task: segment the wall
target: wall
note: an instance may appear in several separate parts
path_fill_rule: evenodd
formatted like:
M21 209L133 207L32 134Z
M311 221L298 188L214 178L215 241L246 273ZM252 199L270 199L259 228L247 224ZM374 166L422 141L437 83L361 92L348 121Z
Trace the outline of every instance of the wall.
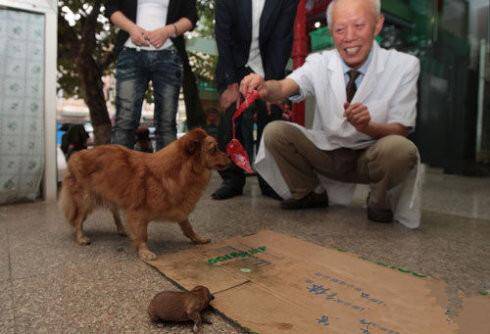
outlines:
M7 9L0 9L0 131L0 203L6 203L20 200L37 198L40 194L41 183L44 171L44 39L44 15Z

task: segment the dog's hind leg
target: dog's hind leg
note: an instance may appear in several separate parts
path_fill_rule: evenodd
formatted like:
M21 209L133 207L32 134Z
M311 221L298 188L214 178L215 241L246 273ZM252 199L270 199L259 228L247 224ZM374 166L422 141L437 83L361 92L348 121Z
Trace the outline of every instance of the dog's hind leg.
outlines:
M113 217L117 230L118 234L122 236L127 236L127 234L122 223L122 221L119 212L117 208L112 206L111 205L110 210L112 213Z
M83 230L83 224L88 214L88 212L84 211L79 211L77 215L75 217L71 222L75 229L75 241L80 245L86 245L90 244L90 240L84 235Z
M193 243L198 244L205 244L210 242L211 240L207 238L203 238L196 234L191 225L188 219L185 220L179 223L179 225L184 235L192 241Z
M144 261L151 261L156 259L156 254L150 251L147 245L148 236L147 231L147 227L149 222L132 216L131 214L127 214L127 224L129 228L131 237L136 248L137 249L139 258Z
M60 197L60 204L64 211L66 219L75 230L75 241L81 245L86 245L90 244L90 240L83 234L83 223L90 212L92 205L90 197L86 195L78 189L74 179L70 174L65 178Z

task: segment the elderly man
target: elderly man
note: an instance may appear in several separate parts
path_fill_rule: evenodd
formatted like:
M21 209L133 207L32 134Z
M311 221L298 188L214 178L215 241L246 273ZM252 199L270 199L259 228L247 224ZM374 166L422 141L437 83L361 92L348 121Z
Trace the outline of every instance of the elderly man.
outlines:
M380 0L333 0L326 13L336 49L309 56L304 65L281 81L265 80L255 73L243 78L240 89L243 95L256 88L263 98L269 101L276 101L289 96L295 102L312 95L317 99L313 128L309 130L295 124L279 121L274 122L266 126L256 164L257 170L279 195L286 199L281 202L282 209L301 209L328 206L329 200L340 187L321 186L320 177L351 184L359 183L371 184L367 214L369 220L386 223L393 221L393 209L386 192L402 183L418 161L418 149L406 137L414 128L416 119L417 83L419 72L419 61L415 57L392 50L382 49L374 40L383 27L384 19L380 12Z

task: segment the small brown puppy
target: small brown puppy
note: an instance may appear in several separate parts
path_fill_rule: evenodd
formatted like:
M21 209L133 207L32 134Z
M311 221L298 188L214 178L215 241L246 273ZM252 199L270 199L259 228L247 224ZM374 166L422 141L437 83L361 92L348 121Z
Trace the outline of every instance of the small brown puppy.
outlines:
M214 298L207 287L201 286L197 286L188 292L165 291L156 295L149 304L148 311L151 322L166 321L194 321L193 333L197 333L200 329L202 322L201 312L207 308L209 304Z
M223 169L229 162L228 157L218 149L216 140L201 129L195 129L156 153L145 153L134 151L118 145L105 145L78 152L72 155L68 163L68 171L64 178L60 198L60 204L67 219L74 228L76 242L81 245L90 244L89 239L83 234L83 223L88 215L98 207L104 207L111 210L119 233L125 234L118 211L119 208L125 212L130 234L137 249L139 257L145 261L154 260L157 256L147 248L147 226L152 221L165 221L178 222L185 236L197 244L208 243L209 239L199 237L193 230L188 218L202 194L210 179L212 169Z

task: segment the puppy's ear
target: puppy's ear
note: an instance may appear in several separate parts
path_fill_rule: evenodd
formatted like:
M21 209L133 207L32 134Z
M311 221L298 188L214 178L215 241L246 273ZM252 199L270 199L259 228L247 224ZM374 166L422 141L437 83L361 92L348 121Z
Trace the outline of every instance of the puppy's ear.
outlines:
M203 129L199 128L198 128L191 131L186 135L185 146L185 150L187 154L192 155L199 151L201 149L201 145L204 139L206 138L207 134Z
M200 149L200 142L197 140L191 140L187 142L186 145L185 149L187 154L192 155L196 153L196 151L199 151Z

